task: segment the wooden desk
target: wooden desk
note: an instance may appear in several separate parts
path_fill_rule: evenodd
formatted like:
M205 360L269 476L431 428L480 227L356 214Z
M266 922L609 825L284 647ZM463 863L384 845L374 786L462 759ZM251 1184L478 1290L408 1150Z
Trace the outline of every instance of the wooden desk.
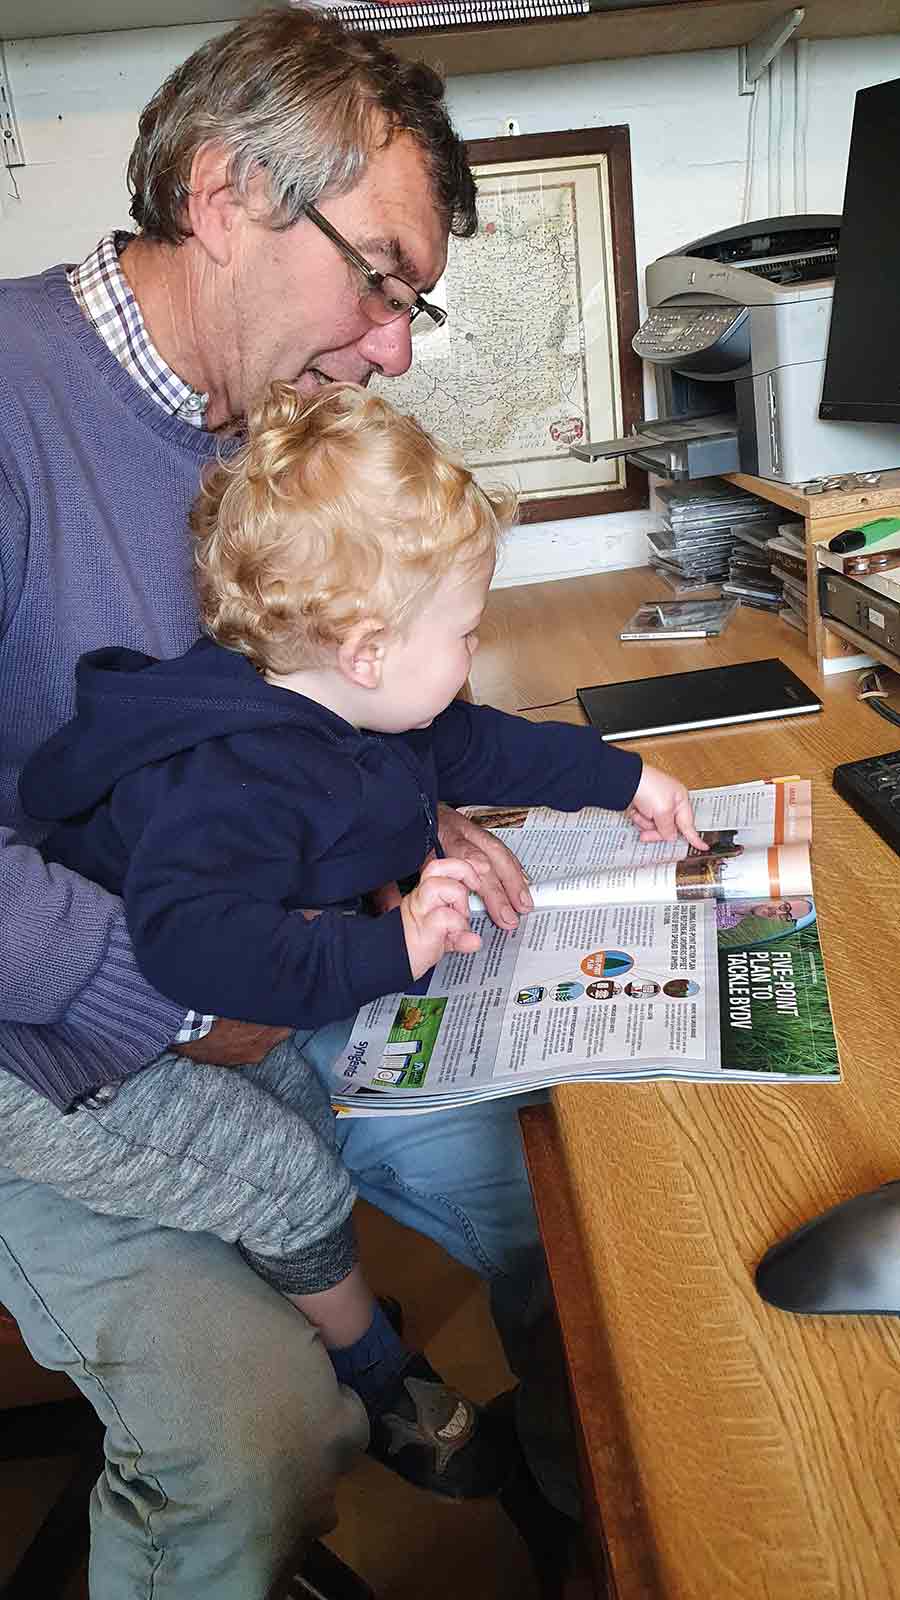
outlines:
M814 881L845 1081L840 1086L568 1086L555 1092L553 1106L530 1115L525 1134L586 1453L591 1522L609 1563L610 1591L621 1600L866 1600L900 1596L900 1318L796 1318L770 1309L754 1293L752 1269L768 1245L830 1204L900 1174L900 942L897 931L900 861L832 792L829 773L836 762L900 747L900 731L856 703L854 674L826 681L822 715L638 742L644 757L696 786L793 772L813 779ZM801 636L777 620L742 609L721 641L619 645L616 631L641 601L664 593L651 573L640 571L499 591L492 595L472 677L476 698L514 709L567 696L579 685L778 654L812 685L818 683ZM531 714L580 721L576 705Z

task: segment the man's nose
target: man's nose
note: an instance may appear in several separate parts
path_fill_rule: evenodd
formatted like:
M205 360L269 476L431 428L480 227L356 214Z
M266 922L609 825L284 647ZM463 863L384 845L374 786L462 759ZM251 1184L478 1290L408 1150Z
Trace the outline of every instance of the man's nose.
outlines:
M359 351L371 365L378 368L387 376L400 376L408 370L412 362L412 344L411 325L406 315L388 324L374 324L358 343Z

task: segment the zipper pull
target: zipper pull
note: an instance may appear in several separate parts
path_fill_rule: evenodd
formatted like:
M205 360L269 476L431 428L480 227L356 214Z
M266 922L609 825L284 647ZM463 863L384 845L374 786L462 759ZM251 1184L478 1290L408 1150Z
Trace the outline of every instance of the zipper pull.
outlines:
M428 797L420 789L420 797L426 821L428 832L428 850L434 849L438 858L443 858L444 852L439 841L435 818Z

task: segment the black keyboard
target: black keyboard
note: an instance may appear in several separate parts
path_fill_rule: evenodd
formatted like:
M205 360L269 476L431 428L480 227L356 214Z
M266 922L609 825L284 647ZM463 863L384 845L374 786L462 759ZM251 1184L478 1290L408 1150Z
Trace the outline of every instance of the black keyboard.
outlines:
M896 852L900 855L900 750L879 756L842 764L835 768L833 775L833 787L890 846Z

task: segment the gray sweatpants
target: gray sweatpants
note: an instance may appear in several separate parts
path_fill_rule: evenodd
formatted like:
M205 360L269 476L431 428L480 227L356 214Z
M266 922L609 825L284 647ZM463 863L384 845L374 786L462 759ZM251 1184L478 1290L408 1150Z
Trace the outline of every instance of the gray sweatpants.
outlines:
M0 1074L0 1120L9 1136L14 1130L15 1165L18 1176L38 1181L102 1214L136 1218L187 1232L211 1233L237 1246L250 1265L280 1292L302 1294L324 1290L343 1280L356 1258L350 1214L357 1193L335 1145L333 1116L326 1091L297 1048L313 1036L300 1034L276 1046L260 1064L237 1069L214 1068L170 1053L119 1086L109 1099L101 1095L64 1118L49 1102L23 1091L14 1078Z

